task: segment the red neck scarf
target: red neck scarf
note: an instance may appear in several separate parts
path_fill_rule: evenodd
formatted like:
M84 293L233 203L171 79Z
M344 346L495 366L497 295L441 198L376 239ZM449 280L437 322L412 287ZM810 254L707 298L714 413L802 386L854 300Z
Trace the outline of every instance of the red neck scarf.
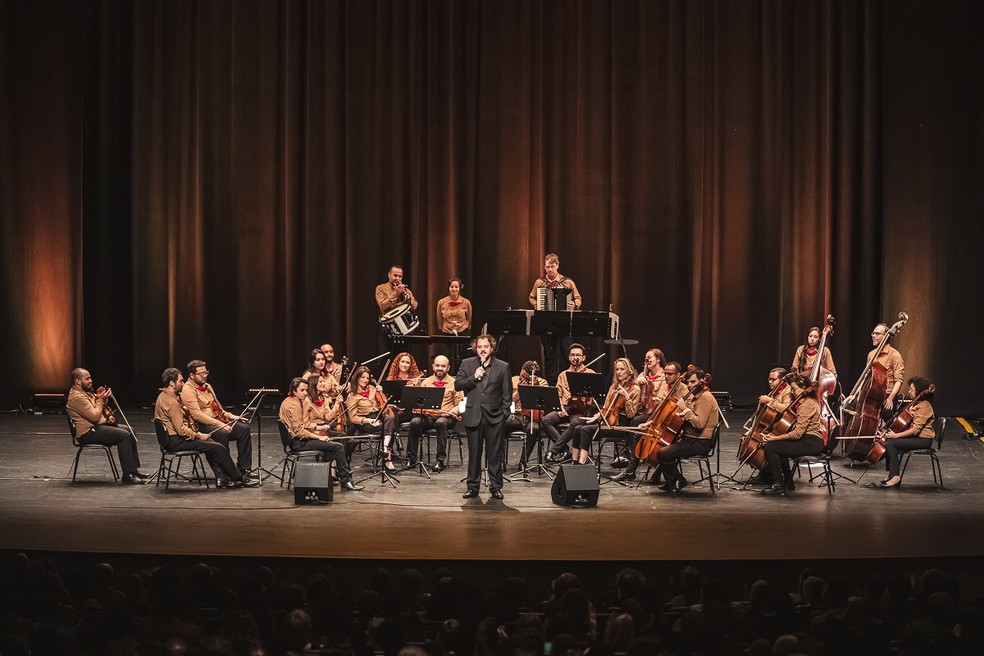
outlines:
M455 307L461 304L461 302L459 299L458 301L450 300L449 303L450 306Z
M435 387L444 387L447 381L443 380L436 380L432 382Z
M812 356L816 355L818 351L816 347L810 347L805 350L806 354Z
M203 392L207 391L207 386L203 385L196 386L199 391Z
M362 397L368 398L369 396L369 390L364 390L366 391L359 391L357 392L358 394L364 396Z
M315 405L319 407L322 407L324 404L324 399L320 399L316 401L315 400Z

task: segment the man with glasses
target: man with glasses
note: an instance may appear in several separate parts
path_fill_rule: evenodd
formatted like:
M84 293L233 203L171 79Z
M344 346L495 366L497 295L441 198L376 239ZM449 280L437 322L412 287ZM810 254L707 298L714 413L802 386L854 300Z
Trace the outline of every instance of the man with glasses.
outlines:
M772 410L778 415L785 411L791 403L791 388L784 380L788 374L787 370L781 367L770 370L768 379L770 390L769 394L760 395L758 399L759 404ZM762 470L748 479L747 484L752 485L771 485L774 480L769 469L766 465ZM750 431L755 426L747 426ZM758 418L758 411L753 419Z
M180 395L181 401L188 409L195 423L209 433L211 439L229 450L229 441L235 441L237 446L237 466L241 474L249 481L257 481L252 472L252 455L251 432L248 423L241 421L239 416L226 411L218 401L215 391L208 382L209 371L205 362L197 359L187 363L188 383L181 387ZM224 476L217 476L217 487L230 487L230 479Z
M643 430L649 426L649 419L670 393L673 387L679 379L682 365L674 361L663 364L665 357L660 349L652 349L646 353L646 368L639 376L638 383L649 389L645 412L638 414L630 424ZM635 480L640 460L635 454L635 447L641 435L637 434L630 434L627 451L628 463L624 471L613 479L618 482ZM651 484L660 484L661 473L657 467L650 480ZM687 388L682 384L674 394L674 398L681 398L687 394Z

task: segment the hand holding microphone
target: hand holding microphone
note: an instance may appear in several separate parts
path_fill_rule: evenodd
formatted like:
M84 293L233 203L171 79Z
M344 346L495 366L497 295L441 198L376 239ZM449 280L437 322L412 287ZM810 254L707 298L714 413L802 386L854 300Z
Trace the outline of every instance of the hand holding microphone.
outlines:
M490 364L486 361L482 361L479 368L476 370L475 374L476 380L481 380L484 375L486 371L486 367Z

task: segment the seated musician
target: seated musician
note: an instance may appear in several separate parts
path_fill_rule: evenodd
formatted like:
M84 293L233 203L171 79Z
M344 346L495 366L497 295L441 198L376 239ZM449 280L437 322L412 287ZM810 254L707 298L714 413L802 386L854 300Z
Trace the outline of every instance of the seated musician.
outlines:
M340 396L333 400L325 398L316 387L320 377L316 375L311 375L304 381L308 384L306 397L303 402L305 417L305 428L309 431L322 436L335 437L342 437L347 435L347 429L344 401ZM353 441L346 440L346 457L350 456L355 445Z
M379 311L380 317L399 305L408 304L415 311L419 305L410 288L403 283L404 270L402 266L393 264L389 269L387 282L379 284L375 289L375 298ZM380 325L380 338L379 342L380 350L391 352L393 345L390 337Z
M460 278L452 277L448 282L448 288L449 294L438 301L436 307L436 325L441 333L452 335L466 335L471 331L472 315L472 305L468 299L459 294L463 286Z
M67 414L75 424L77 441L82 445L97 444L108 446L116 446L122 473L122 484L143 484L149 476L139 471L140 463L136 438L129 430L116 425L115 416L108 406L112 391L105 387L94 391L91 373L83 368L76 368L71 372L72 386L68 393L66 410Z
M888 431L885 436L887 478L880 483L883 488L897 488L901 485L900 466L900 454L908 451L930 448L936 435L934 425L935 413L931 403L935 395L935 386L929 379L916 376L908 381L909 398L916 399L905 409L912 417L912 422L908 428L899 432Z
M791 387L784 379L789 375L785 368L777 367L769 371L768 383L770 388L770 393L758 396L758 403L780 414L791 404ZM773 484L773 477L767 464L763 469L748 479L747 484L752 485L769 485ZM751 426L749 431L755 427Z
M425 377L419 369L415 360L409 352L401 352L394 357L386 376L387 381L402 381L411 386L417 385ZM399 407L401 398L394 398L389 400L394 408L398 410L397 417L398 423L410 422L412 416L408 410Z
M343 364L334 361L334 350L332 344L326 343L321 345L320 349L325 357L325 364L324 371L329 375L335 378L336 382L341 384L342 380L342 376Z
M525 467L529 456L540 437L541 423L538 414L530 427L531 415L529 411L524 412L521 402L519 391L519 387L533 385L544 387L549 386L547 380L541 376L538 376L539 366L535 361L529 360L524 363L518 375L512 377L512 386L513 390L512 401L514 405L514 410L506 420L505 433L522 432L526 433L526 437L521 455L519 466L521 470Z
M628 426L631 419L635 416L640 404L641 390L636 381L638 375L628 358L619 358L615 360L611 386L607 393L602 410L605 414L605 420L602 419L602 413L597 413L585 419L585 423L576 425L572 440L572 461L577 464L587 464L591 442L600 430L617 426Z
M254 487L260 483L257 479L243 474L233 461L226 446L212 439L208 433L200 432L188 408L182 404L180 393L185 384L183 376L178 368L166 368L162 374L162 382L164 386L155 403L154 418L162 421L168 435L167 450L189 450L203 453L216 476L216 488L243 487Z
M390 445L398 429L398 425L394 409L386 404L382 390L371 384L372 378L369 369L361 365L353 373L349 391L345 401L351 433L359 435L382 435L382 445L385 458L384 467L389 471L395 471L392 459Z
M713 433L719 422L719 409L717 401L707 387L711 376L696 368L688 368L684 379L689 391L680 414L684 421L680 436L673 443L659 451L657 456L666 482L660 489L672 492L678 492L689 483L680 471L679 459L696 455L705 455L711 451Z
M575 343L570 346L568 353L570 367L557 377L557 387L561 409L547 414L541 419L541 427L550 440L550 448L546 458L551 461L561 461L565 459L564 453L567 449L567 445L573 436L573 431L569 428L561 435L558 429L558 425L566 421L571 421L576 417L581 417L590 411L589 405L590 401L578 398L573 404L567 376L568 373L596 373L592 370L584 366L584 348L581 344Z
M794 489L789 458L794 457L821 454L824 445L821 437L820 414L820 407L816 397L817 384L805 376L795 375L788 380L795 413L795 422L788 432L777 435L767 434L762 436L769 471L774 481L771 487L761 491L764 495L784 495Z
M197 359L187 363L188 382L182 386L180 394L182 404L189 409L194 422L208 431L211 439L221 444L228 450L230 441L235 441L237 449L237 465L241 473L248 478L255 478L252 474L252 454L251 431L248 423L240 421L240 417L224 410L219 403L213 387L208 383L209 372L205 362Z
M537 290L541 288L555 289L561 287L568 289L566 308L556 308L560 310L573 311L582 307L582 298L573 279L559 273L559 257L554 253L547 253L544 259L544 275L536 280L529 295L530 305L535 309L537 305ZM574 340L569 336L559 337L541 336L543 351L545 373L549 383L557 379L559 366L558 362L561 353L569 351Z
M341 489L345 491L357 491L365 489L353 482L344 447L341 442L332 440L330 427L325 434L320 434L310 428L312 424L309 412L305 406L309 393L309 385L303 378L295 377L291 382L288 395L281 404L279 411L279 419L286 425L291 437L291 449L297 451L318 451L321 462L332 462L339 479Z
M824 346L822 354L817 352L821 336L821 330L817 327L811 327L806 338L806 342L798 347L792 362L791 371L808 377L812 371L817 357L821 357L821 365L835 375L836 371L829 347Z
M343 388L333 374L327 369L328 359L322 348L316 348L311 351L309 358L309 367L302 373L300 377L306 380L313 376L317 376L317 387L322 398L333 401L341 395L343 396Z
M444 394L440 410L425 410L421 413L414 413L410 422L407 447L407 469L417 466L418 449L423 432L430 429L435 429L437 434L437 446L436 461L432 468L432 472L439 473L445 469L450 431L459 420L458 407L464 396L463 392L456 390L454 379L448 375L450 364L449 359L442 355L436 355L432 363L434 374L422 380L419 386L443 388Z
M644 425L655 410L667 396L671 386L679 378L680 366L677 362L667 363L663 352L656 347L646 352L645 359L645 370L639 374L636 380L642 392L642 400L639 413L629 421L631 426L640 427ZM638 433L629 433L626 456L628 460L625 470L614 478L619 482L635 480L640 459L635 455L635 446L639 438ZM659 472L652 477L658 481Z

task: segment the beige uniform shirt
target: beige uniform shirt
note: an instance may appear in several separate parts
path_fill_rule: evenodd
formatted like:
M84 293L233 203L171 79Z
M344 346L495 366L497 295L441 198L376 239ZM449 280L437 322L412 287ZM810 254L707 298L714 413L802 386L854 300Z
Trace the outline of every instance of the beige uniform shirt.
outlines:
M321 406L314 402L310 397L305 397L304 406L304 417L305 427L311 431L315 431L318 425L327 424L334 430L339 416L343 411L343 405L338 402L333 404L328 400L322 399Z
M200 426L223 426L227 421L218 419L212 413L211 404L217 398L211 385L207 383L201 389L193 383L185 382L180 393L181 403L189 409L195 422Z
M307 420L305 411L301 401L294 396L288 396L281 404L279 410L279 419L286 425L291 436L297 438L316 438L318 436L306 427Z
M913 416L911 427L915 429L914 436L924 438L935 438L935 429L933 424L935 417L934 409L929 401L923 400L908 405L908 411Z
M817 354L810 355L804 353L805 349L804 345L800 345L797 350L794 356L791 367L791 371L796 371L808 376L815 364ZM821 357L821 366L825 368L835 375L837 374L830 351L827 347L824 347ZM801 366L801 358L805 358Z
M636 381L643 393L643 408L648 413L652 413L659 404L665 399L669 392L669 388L666 382L665 372L661 371L651 380L648 374L644 372L639 374Z
M876 361L887 369L887 391L890 393L897 381L904 381L904 362L900 352L890 345L892 344L887 344L878 357ZM877 348L870 351L867 357L866 363L870 363L877 351Z
M718 404L714 396L708 389L698 395L696 399L690 401L686 404L693 412L685 422L683 432L684 436L701 439L711 439L712 435L719 422L719 415Z
M642 395L640 386L634 381L630 381L625 387L627 394L626 401L619 414L626 417L631 418L638 412ZM606 395L606 405L613 397L618 387L618 383L613 383Z
M807 397L799 401L795 410L796 414L796 420L789 432L780 437L788 437L788 439L799 439L806 435L821 436L820 412L820 407L818 401L812 397Z
M410 290L406 289L402 292L396 291L388 281L377 286L375 290L375 298L381 315L401 304L405 303L409 303L414 310L418 307L418 302L415 298Z
M351 422L356 425L360 425L376 418L380 408L375 399L376 386L368 385L368 397L358 393L351 393L347 396L346 403L348 417Z
M791 401L791 389L789 385L781 383L783 387L778 394L769 400L765 405L778 413L782 413L789 405Z
M182 403L178 396L169 389L163 389L157 398L155 405L154 418L162 421L169 435L178 435L187 439L197 439L198 426L193 422L189 421L182 407Z
M458 408L459 404L464 398L464 392L455 389L455 379L447 374L444 379L445 383L443 387L444 391L444 395L442 400L441 411L447 414L458 416ZM419 385L423 387L441 387L434 384L439 380L433 375L422 380Z
M558 277L554 282L557 284L553 284L543 277L537 279L529 295L529 301L532 307L536 308L536 289L543 287L565 287L572 290L570 297L574 302L576 308L580 308L582 304L582 298L573 280L558 273Z
M472 306L469 300L463 296L459 296L458 305L453 305L449 295L437 301L436 311L437 325L439 331L446 334L463 333L471 329L472 318Z
M68 394L67 399L66 411L68 415L76 424L76 433L79 437L90 431L94 426L107 423L103 413L105 406L105 401L99 398L94 394L90 394L73 385Z
M518 415L522 410L522 407L520 399L519 390L519 385L533 385L528 379L525 383L520 383L520 375L512 376L512 381L513 395L512 399L515 404L515 411ZM539 376L536 378L536 386L543 387L549 386L547 380Z
M566 407L571 398L571 394L569 384L567 380L567 372L580 373L597 373L589 368L585 367L577 371L576 369L569 368L558 375L557 385L560 404L562 409Z

